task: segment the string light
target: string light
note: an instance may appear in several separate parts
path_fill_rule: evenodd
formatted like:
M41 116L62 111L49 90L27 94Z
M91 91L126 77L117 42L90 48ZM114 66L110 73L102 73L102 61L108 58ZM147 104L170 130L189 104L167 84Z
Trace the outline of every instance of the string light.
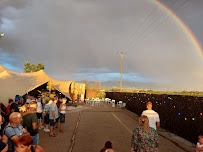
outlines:
M178 113L178 115L181 115L181 113Z
M203 113L200 113L201 117L203 114Z
M193 122L195 119L196 118L192 118Z
M187 118L184 119L187 120Z
M163 102L166 103L166 101Z

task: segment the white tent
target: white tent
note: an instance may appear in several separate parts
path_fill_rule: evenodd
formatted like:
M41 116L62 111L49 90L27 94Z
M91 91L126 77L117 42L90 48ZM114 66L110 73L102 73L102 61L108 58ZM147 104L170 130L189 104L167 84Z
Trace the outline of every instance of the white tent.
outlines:
M28 73L18 72L7 69L4 67L0 65L0 102L7 105L8 102L8 98L14 98L17 94L21 96L38 87L48 82L52 84L52 86L69 98L71 99L71 93L73 93L73 86L74 82L72 81L62 81L54 79L48 76L43 70L36 72Z

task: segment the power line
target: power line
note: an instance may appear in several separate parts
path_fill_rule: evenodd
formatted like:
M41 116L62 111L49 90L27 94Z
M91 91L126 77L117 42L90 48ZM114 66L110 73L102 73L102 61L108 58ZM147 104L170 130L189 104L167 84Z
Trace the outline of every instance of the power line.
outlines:
M122 47L124 51L125 49L127 46L126 45L128 45L130 40L132 39L135 34L137 34L137 32L141 29L148 19L152 16L155 11L159 6L157 5L147 16L143 22L141 25L140 23L140 25L135 32L132 33L128 40L124 43L125 45L122 45L125 47ZM126 44L126 43L127 43L128 44ZM121 51L121 50L120 49L120 51Z
M145 39L150 35L161 25L170 17L173 16L171 15L177 16L175 13L176 10L177 13L177 9L178 10L184 6L187 2L191 1L192 0L187 0L182 4L184 5L182 5L176 9L174 10L174 12L173 12L169 15L163 20L162 21L162 22L155 27L152 31L141 39L139 40L144 40Z
M143 32L138 35L138 38L141 37L141 35L143 35L150 27L156 23L157 23L158 20L163 16L164 16L164 14L168 11L166 10L164 11L151 23ZM179 0L175 0L175 1L171 3L169 7L171 7ZM131 48L133 48L135 44L135 43L131 45ZM138 40L139 40L140 39L138 39ZM137 42L137 41L136 40L136 42ZM129 50L129 47L128 48Z

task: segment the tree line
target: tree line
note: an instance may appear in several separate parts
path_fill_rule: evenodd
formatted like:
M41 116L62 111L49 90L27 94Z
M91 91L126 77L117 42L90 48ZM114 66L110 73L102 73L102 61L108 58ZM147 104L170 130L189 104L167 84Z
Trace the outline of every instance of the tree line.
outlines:
M41 71L39 70L44 70L44 66L41 62L36 65L34 64L30 64L29 62L25 62L24 67L24 72L27 73Z

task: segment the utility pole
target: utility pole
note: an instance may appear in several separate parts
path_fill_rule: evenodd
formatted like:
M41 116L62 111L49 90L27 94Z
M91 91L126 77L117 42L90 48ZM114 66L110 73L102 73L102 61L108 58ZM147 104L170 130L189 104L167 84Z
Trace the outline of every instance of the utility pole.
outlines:
M122 90L122 61L123 55L126 55L128 53L120 52L121 53L117 52L119 55L120 53L121 59L121 66L120 79L120 93Z

